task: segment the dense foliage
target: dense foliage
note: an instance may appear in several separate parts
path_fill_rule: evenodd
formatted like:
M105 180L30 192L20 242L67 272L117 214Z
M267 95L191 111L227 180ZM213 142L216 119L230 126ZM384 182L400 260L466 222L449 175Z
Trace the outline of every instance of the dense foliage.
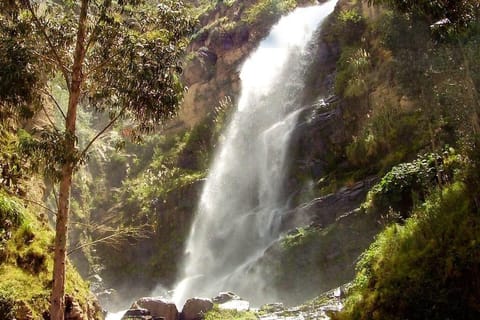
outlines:
M400 213L405 219L416 202L418 204L424 201L427 195L438 186L452 181L455 171L460 167L458 155L450 154L446 151L443 156L436 154L426 154L411 162L407 163L402 163L394 167L382 178L380 182L371 189L367 200L370 206L381 212L386 212L389 210Z
M404 225L393 224L380 234L368 250L364 252L358 265L354 288L350 294L345 311L340 315L340 319L476 319L480 314L479 301L480 284L478 280L478 272L480 265L480 248L478 241L480 234L480 222L478 213L462 183L457 183L437 192L428 198L424 205L416 210L413 217L408 219Z

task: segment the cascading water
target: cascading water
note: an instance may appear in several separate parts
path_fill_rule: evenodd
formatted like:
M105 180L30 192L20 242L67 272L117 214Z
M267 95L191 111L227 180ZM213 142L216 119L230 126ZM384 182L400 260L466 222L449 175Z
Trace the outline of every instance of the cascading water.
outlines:
M321 5L297 9L279 21L241 68L242 91L236 111L226 131L224 141L214 161L205 185L187 244L184 277L175 290L174 300L179 307L189 297L197 296L212 297L220 291L231 290L257 304L273 298L265 295L261 289L262 285L253 264L279 235L279 227L286 203L282 187L287 165L287 151L290 135L296 124L305 71L309 63L308 44L319 24L333 11L337 0L331 0Z

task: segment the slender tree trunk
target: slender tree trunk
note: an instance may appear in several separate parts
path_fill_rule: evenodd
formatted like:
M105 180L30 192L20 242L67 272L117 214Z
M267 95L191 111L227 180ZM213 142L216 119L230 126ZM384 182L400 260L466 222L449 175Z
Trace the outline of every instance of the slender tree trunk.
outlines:
M74 58L69 96L69 100L65 126L66 128L65 141L65 161L62 167L59 196L58 212L56 219L56 227L53 278L53 285L51 297L51 303L50 314L51 320L63 320L65 307L64 300L65 286L66 256L70 197L73 173L75 167L77 163L77 158L75 142L76 122L78 104L80 99L83 76L82 70L85 54L86 22L87 23L88 0L82 0L81 5Z
M57 213L56 225L54 263L53 278L53 285L51 297L51 301L50 318L53 320L63 320L65 307L64 302L65 278L66 256L68 225L70 189L73 171L73 166L71 163L64 166L62 170L62 180L60 186L59 205L59 209Z

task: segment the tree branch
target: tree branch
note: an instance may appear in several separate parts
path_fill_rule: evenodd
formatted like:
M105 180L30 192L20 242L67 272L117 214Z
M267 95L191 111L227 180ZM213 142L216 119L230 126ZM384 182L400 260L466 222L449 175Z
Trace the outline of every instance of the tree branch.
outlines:
M100 131L95 135L93 139L90 140L90 141L80 155L80 159L84 157L94 142L102 135L119 119L126 109L128 107L124 106L116 116Z
M47 43L50 48L51 51L54 56L59 68L60 68L63 75L67 84L67 87L70 89L68 73L67 69L59 55L56 49L46 31L45 26L41 23L32 7L30 0L26 1L25 1L27 8L30 12L31 13L34 20L34 22L41 31L41 32Z
M77 246L67 252L67 256L77 251L89 246L92 246L98 243L105 242L110 242L114 243L116 242L120 242L125 239L129 236L135 236L138 238L147 238L146 235L139 234L144 231L149 225L142 225L138 227L132 227L124 229L116 230L112 230L113 234L91 241Z
M34 204L46 210L51 213L55 216L56 216L57 212L49 208L43 204L34 200L29 199L25 198L22 198L22 200L23 200L30 203Z
M66 116L64 112L58 102L52 94L46 90L42 90L42 93L46 94L54 103L57 109L58 109L62 116L64 120L66 120Z
M38 56L42 59L44 59L54 64L58 64L58 62L57 60L40 53L34 51L33 54L34 54ZM71 71L71 70L64 66L65 70L70 73Z
M58 132L59 131L55 124L52 120L47 111L44 105L42 103L42 109L45 114L47 119L53 128L54 130Z
M105 14L107 10L111 3L111 1L105 0L103 3L102 9L98 19L88 40L85 49L85 50L87 53L89 49L92 44L96 39L96 37L98 34L100 22L102 21Z

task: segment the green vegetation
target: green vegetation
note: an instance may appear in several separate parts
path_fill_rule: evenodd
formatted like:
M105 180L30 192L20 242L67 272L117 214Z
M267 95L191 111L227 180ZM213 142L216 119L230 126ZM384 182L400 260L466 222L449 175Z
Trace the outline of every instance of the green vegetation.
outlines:
M453 180L454 174L459 169L461 158L450 149L450 153L445 151L443 157L437 154L426 154L409 163L403 163L394 167L383 177L379 183L372 188L368 195L365 207L381 212L386 212L390 210L401 214L405 219L415 205L423 202L430 191L435 189L439 184L440 186Z
M368 1L386 6L373 12L364 12L359 8L346 7L339 15L332 28L338 35L342 53L339 59L335 90L346 102L345 120L349 122L353 138L344 149L351 174L379 174L384 177L370 191L362 208L366 216L371 215L386 228L361 256L353 286L349 291L345 310L334 317L336 319L476 319L480 314L478 272L480 261L478 203L478 175L474 173L478 167L478 89L480 85L475 59L480 56L478 27L479 5L477 1L466 1L459 4L455 1ZM362 21L353 14L354 8L363 14L364 30L355 37L344 34L334 27L348 21ZM449 22L433 27L429 25L447 17ZM456 6L454 11L448 6Z
M246 14L244 18L243 18L245 22L251 24L257 21L273 16L278 16L291 10L296 6L296 0L263 0L254 4L246 10Z
M387 0L368 0L368 4L372 5L373 4L378 5L380 4L390 6L415 18L420 18L425 20L430 24L432 24L443 19L448 19L448 23L446 23L446 32L457 32L466 28L472 23L475 22L476 18L480 12L480 4L475 0L468 0L459 2L454 0L440 1L442 0L425 1L407 0L403 1Z
M413 216L406 220L404 224L393 224L380 234L372 245L363 255L357 267L357 275L344 312L337 319L473 319L480 315L480 309L478 305L480 284L478 280L478 272L480 265L480 246L478 242L480 235L480 221L478 213L470 198L463 183L455 183L429 196L425 204L415 210Z
M374 174L383 175L395 165L413 160L417 155L432 152L440 153L446 144L455 147L471 138L471 132L479 132L478 110L478 87L480 83L478 65L474 61L480 57L478 28L471 16L479 5L472 1L467 1L463 4L471 10L464 14L470 18L468 25L459 29L455 28L440 37L430 26L424 12L419 16L411 13L405 8L401 10L380 9L366 10L359 1L341 2L336 14L326 23L324 33L326 41L340 48L335 80L335 93L343 99L342 108L347 134L351 138L327 168L326 179L317 185L319 189L332 190L341 182L355 181ZM427 2L405 2L414 7L428 6ZM347 160L342 171L335 164ZM432 1L432 6L438 6L439 2ZM394 3L387 1L377 1L384 3Z
M0 319L12 319L20 307L30 311L34 319L40 319L43 313L48 310L51 285L51 275L53 264L53 234L44 218L33 213L36 208L30 206L26 208L21 200L6 194L2 191L0 195L0 273L2 277L0 284ZM67 268L68 278L65 292L74 297L86 311L87 303L92 300L88 285L82 280L74 268L69 264Z
M205 314L205 316L204 320L254 320L258 319L254 312L247 311L243 312L234 310L224 310L217 307L219 306L214 306L214 309Z

